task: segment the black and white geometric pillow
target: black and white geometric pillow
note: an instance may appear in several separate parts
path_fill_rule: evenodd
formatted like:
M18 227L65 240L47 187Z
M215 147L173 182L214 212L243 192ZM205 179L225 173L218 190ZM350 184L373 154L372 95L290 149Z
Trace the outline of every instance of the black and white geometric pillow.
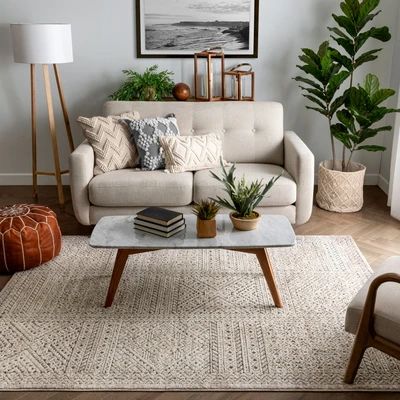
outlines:
M151 171L165 168L165 160L162 147L159 140L160 136L177 136L180 134L176 118L168 115L166 118L152 118L137 120L122 119L128 127L130 135L130 139L137 149L139 154L141 169Z

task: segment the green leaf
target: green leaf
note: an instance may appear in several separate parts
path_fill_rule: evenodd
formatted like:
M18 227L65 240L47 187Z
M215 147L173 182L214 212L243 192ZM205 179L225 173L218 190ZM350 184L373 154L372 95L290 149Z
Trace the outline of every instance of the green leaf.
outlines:
M371 97L378 91L380 86L379 81L379 80L376 75L371 74L367 74L365 78L363 87L369 96Z
M335 20L337 24L341 27L352 37L356 36L357 35L357 31L354 23L351 19L346 16L339 16L335 14L332 14L333 19Z
M309 65L297 65L297 67L308 74L312 76L317 80L322 83L324 82L324 79L320 69L316 68L315 66Z
M374 11L378 6L380 2L380 0L363 0L360 5L359 9L359 13L358 13L356 22L359 29L360 30L362 29L369 20L368 17L372 11ZM372 14L375 15L377 14Z
M325 109L315 108L317 107L306 106L306 108L312 110L316 111L321 114L325 116L326 117L330 116L329 115L328 111Z
M355 56L357 51L356 52L355 46L352 41L347 39L341 38L334 38L334 39L347 53L350 57L354 57Z
M321 58L325 55L327 54L329 47L329 43L328 41L324 41L319 47L317 54L318 57Z
M343 104L344 104L345 100L345 96L341 96L337 98L331 103L330 109L331 115L334 115Z
M376 53L380 52L383 49L374 49L376 50L371 50L362 54L355 60L355 64L354 67L355 69L367 62L373 61L378 58L377 57Z
M326 97L323 91L322 91L318 89L311 88L307 88L302 86L299 86L302 90L307 92L315 96L324 102L326 102Z
M395 95L395 91L392 89L380 89L374 93L371 99L371 102L373 106L377 106L389 98Z
M351 113L347 110L341 110L336 113L338 119L346 128L346 129L352 133L355 133L356 131L354 120L354 118Z
M355 49L355 53L357 53L365 43L368 39L373 38L382 42L386 42L390 40L391 36L391 35L387 26L380 28L374 28L374 27L365 32L359 34L355 39L355 43L354 47Z
M355 20L359 13L360 7L359 1L357 0L346 0L342 2L341 1L340 7L344 14L349 18L353 20Z
M387 148L382 146L376 145L362 145L364 146L359 146L355 149L358 151L359 150L365 150L371 152L379 152L387 150L385 149Z
M342 84L350 75L351 74L347 71L342 71L332 76L327 86L327 96L329 101L331 100Z
M353 70L352 61L351 59L341 54L336 50L334 51L332 51L332 59L337 62L344 67L350 72Z
M352 40L351 39L348 35L338 28L336 27L328 27L327 29L331 32L336 34L338 36L348 40Z
M315 82L310 79L309 79L302 77L298 76L294 78L292 78L296 81L302 82L307 84L321 91L323 91L323 90L322 86L321 86Z
M369 128L361 130L360 134L360 138L359 143L361 143L370 138L375 137L378 133L386 131L391 131L393 127L389 126L383 126L373 129Z
M311 95L303 94L303 96L321 107L321 109L326 109L326 105L321 101L315 97Z
M331 126L331 134L338 140L345 145L346 148L350 149L353 147L351 142L349 139L347 129L343 124L335 124Z

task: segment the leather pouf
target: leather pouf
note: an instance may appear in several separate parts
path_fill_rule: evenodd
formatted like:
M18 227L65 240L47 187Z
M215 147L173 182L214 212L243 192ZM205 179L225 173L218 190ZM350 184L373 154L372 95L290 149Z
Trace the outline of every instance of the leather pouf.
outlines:
M56 214L50 209L44 206L36 205L21 204L19 205L7 206L0 209L0 274L9 274L13 272L21 271L36 267L45 262L50 260L59 254L61 247L61 232L57 220Z

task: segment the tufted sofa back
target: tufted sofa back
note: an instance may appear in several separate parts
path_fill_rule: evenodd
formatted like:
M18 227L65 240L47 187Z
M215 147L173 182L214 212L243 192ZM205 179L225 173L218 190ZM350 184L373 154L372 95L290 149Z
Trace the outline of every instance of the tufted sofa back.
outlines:
M116 115L129 111L138 111L142 118L164 116L169 113L175 113L178 123L182 135L200 135L212 132L219 134L223 137L224 149L224 158L230 162L255 163L267 163L283 165L283 108L281 104L276 102L177 102L146 102L134 101L130 102L110 101L104 104L104 115Z

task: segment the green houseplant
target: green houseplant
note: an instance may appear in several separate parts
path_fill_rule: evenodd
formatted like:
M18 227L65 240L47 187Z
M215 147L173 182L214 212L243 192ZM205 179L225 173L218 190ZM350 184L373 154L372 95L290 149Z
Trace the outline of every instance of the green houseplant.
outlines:
M171 80L172 72L165 70L159 72L157 64L147 68L143 74L141 74L133 70L123 70L123 72L127 77L126 81L122 84L118 90L113 93L110 97L111 100L122 101L144 100L145 101L160 101L164 98L172 95L172 91L175 83Z
M201 200L199 203L195 203L192 208L192 212L197 216L197 221L196 225L197 229L197 237L202 238L211 238L216 236L216 222L215 218L220 209L220 207L217 203L210 199L205 200Z
M262 180L257 180L248 184L244 177L238 179L234 176L236 168L234 163L230 168L228 172L221 160L222 177L211 171L210 172L213 177L224 185L224 191L228 194L228 198L221 198L220 196L210 199L218 204L231 210L230 217L235 228L239 230L252 230L256 228L260 218L260 214L254 210L280 177L281 175L271 178L267 184L264 184Z
M347 212L357 211L363 207L363 184L366 166L352 161L352 156L357 150L374 151L384 151L384 147L371 144L361 144L381 132L392 130L389 126L379 127L373 126L387 114L394 111L380 106L382 102L395 93L389 89L379 89L379 79L371 75L367 76L363 87L357 86L354 80L354 73L360 66L377 58L380 48L362 52L362 49L369 40L373 39L383 42L389 41L391 37L388 27L368 27L368 24L381 12L376 10L381 0L344 0L339 4L343 15L331 15L338 26L328 27L337 48L331 47L328 41L323 42L316 53L310 49L303 49L299 58L302 63L297 67L307 75L293 78L299 82L304 96L313 104L306 107L318 112L327 118L332 152L332 160L323 161L319 168L317 202L319 206L330 211ZM371 107L375 107L375 111L368 110L360 104L366 100L370 94ZM340 159L336 156L335 139L343 145ZM362 121L362 113L371 112L368 123ZM372 100L373 93L368 89L372 83L379 94L375 93L376 99ZM357 127L352 125L352 121L361 123ZM375 102L382 95L382 101Z

